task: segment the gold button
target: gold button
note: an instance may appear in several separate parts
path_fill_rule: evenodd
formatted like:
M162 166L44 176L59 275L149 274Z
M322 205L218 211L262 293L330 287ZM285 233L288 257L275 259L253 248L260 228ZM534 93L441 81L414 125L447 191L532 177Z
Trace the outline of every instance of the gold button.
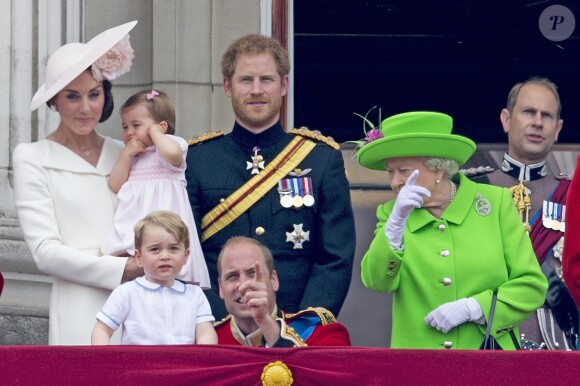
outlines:
M222 203L226 200L224 198L220 198L220 203Z
M265 229L262 227L257 227L255 231L255 232L257 236L261 236L265 233Z

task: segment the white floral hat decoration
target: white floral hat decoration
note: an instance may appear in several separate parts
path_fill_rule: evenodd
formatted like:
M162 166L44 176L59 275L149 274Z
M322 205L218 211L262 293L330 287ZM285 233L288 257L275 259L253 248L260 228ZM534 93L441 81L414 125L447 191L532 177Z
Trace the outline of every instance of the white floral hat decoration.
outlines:
M62 46L55 51L48 60L46 68L45 83L41 86L32 99L30 107L32 111L48 101L84 71L90 67L94 77L97 81L112 80L129 71L134 57L134 53L129 41L129 33L138 22L132 21L104 31L86 43L69 43Z

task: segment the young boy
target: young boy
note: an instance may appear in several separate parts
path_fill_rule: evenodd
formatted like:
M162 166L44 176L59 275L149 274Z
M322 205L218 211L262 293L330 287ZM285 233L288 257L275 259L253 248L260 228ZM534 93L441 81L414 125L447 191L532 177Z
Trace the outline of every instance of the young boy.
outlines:
M144 269L145 275L118 287L114 290L97 316L97 321L93 329L91 339L92 345L103 345L110 344L110 337L116 329L123 325L121 344L129 345L217 344L217 336L212 324L214 320L209 303L202 290L197 286L174 280L188 259L189 253L189 233L186 225L174 212L164 211L156 211L149 214L135 225L135 261Z

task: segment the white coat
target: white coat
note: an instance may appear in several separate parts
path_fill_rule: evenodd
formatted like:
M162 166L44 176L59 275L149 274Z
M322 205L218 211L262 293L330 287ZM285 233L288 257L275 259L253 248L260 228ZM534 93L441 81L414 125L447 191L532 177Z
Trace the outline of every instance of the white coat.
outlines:
M112 225L117 202L116 196L108 187L108 176L123 147L121 142L107 137L104 142L100 158L96 168L67 148L55 142L46 139L33 143L19 144L14 151L13 159L15 201L18 217L25 239L39 270L54 277L51 296L49 319L49 345L90 345L91 332L96 320L96 315L114 288L120 284L127 257L99 256L100 245Z

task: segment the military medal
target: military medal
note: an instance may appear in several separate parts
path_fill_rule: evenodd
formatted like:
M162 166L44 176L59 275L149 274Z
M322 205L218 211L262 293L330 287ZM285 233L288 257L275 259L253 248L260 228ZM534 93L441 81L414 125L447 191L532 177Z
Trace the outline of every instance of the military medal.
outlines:
M289 191L288 193L281 195L280 201L281 205L285 208L289 208L292 207L293 203L293 200Z
M280 201L282 206L286 208L294 207L299 208L303 206L313 206L315 201L312 192L312 181L310 177L303 177L301 178L289 178L278 181L278 191L280 195ZM297 172L293 172L292 174L297 174ZM306 170L310 172L310 169Z
M301 207L303 204L303 198L299 195L295 195L292 200L293 200L293 206L297 208Z
M564 233L565 231L565 221L566 205L562 205L561 214L560 231L560 232Z
M543 218L542 223L545 228L552 229L553 223L552 215L553 207L553 203L546 200L544 200L543 205Z
M293 224L294 230L291 232L286 232L286 242L290 242L294 244L292 249L303 249L303 245L302 245L305 241L309 241L309 231L303 231L303 224Z
M312 193L312 181L310 177L304 177L303 180L304 191L305 193L303 197L303 201L305 206L309 207L313 206L315 201L313 196Z
M476 199L475 208L478 214L482 216L486 216L490 214L491 210L491 205L489 201L478 193Z
M552 226L552 230L559 231L560 227L560 221L558 220L560 217L560 212L559 214L560 209L560 205L556 203L554 203L554 212L555 212Z
M299 178L293 178L291 179L290 180L292 185L293 199L293 206L297 208L300 208L303 204L302 191L302 187Z
M251 158L251 162L247 161L247 170L252 169L250 174L258 174L260 169L264 169L264 160L262 156L257 153L261 150L260 149L257 145L253 149L254 154Z
M292 194L292 190L288 183L288 180L280 180L278 183L278 190L280 197L280 202L281 206L285 208L289 208L292 207L293 203Z

